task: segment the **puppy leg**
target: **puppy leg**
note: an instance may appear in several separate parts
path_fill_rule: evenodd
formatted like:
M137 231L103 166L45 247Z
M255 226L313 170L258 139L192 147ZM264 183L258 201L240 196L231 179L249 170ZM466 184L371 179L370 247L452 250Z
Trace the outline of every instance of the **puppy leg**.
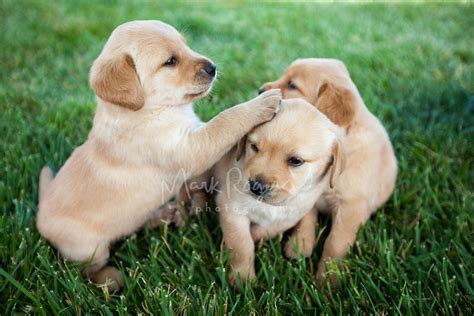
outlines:
M184 187L189 184L187 182L181 189L176 198L177 210L181 213L182 217L186 217L190 214L196 214L202 211L206 211L207 204L209 199L209 195L205 189L193 190L189 191Z
M118 291L123 288L124 284L122 276L119 270L112 266L105 266L97 272L91 274L91 281L99 285L103 286L107 286L109 292L113 293Z
M191 200L191 212L192 214L196 214L200 212L206 211L208 204L209 197L207 193L203 191L198 191L193 194Z
M106 266L109 256L109 241L105 240L101 229L83 221L76 221L69 217L65 217L54 214L49 214L48 220L41 223L40 229L42 234L56 247L64 258L70 261L81 264L81 273L84 278L91 280L97 284L107 286L110 292L116 291L123 287L123 280L119 271L115 268Z
M87 262L82 270L82 275L86 278L101 286L107 286L109 292L115 292L120 290L124 285L123 279L119 270L114 267L110 266L106 266L109 256L109 248L108 244L104 244L98 246L94 252L91 259Z
M170 201L165 204L157 209L158 210L153 211L150 217L146 223L147 226L152 229L164 224L170 224L172 223L178 226L182 224L184 215L183 214L178 207L176 201Z
M271 239L278 235L278 234L283 233L293 227L296 223L294 222L284 222L282 223L276 223L266 226L261 226L257 224L253 224L251 227L251 232L252 238L254 241L258 241L262 239Z
M245 216L235 215L227 211L223 211L219 213L220 215L220 222L226 247L231 251L231 263L232 269L229 275L229 283L235 286L239 274L243 283L248 279L253 279L255 276L254 259L255 255L254 250L254 243L250 231L250 220Z
M289 258L294 259L298 257L298 253L305 257L310 257L312 253L314 247L315 239L315 229L317 222L317 210L314 208L304 216L298 223L294 229L290 238L287 242L285 246L285 255Z
M201 175L187 181L182 185L175 198L171 200L154 211L152 215L146 224L151 228L154 228L160 225L172 223L179 227L187 217L190 212L195 214L200 211L206 209L208 198L208 188L211 176L210 170Z
M370 211L366 202L364 201L352 201L349 203L345 203L339 206L338 210L333 214L331 231L325 242L323 252L320 260L318 264L318 268L316 276L318 285L322 285L325 279L328 278L333 286L336 286L338 280L335 273L327 274L328 266L332 260L337 264L344 258L355 241L357 233L360 227L366 222L370 215Z
M196 214L202 211L206 211L207 204L209 197L213 192L214 188L212 187L213 181L211 170L208 170L202 174L190 180L188 186L189 186L190 200L189 206L192 214Z
M186 181L181 187L176 197L176 203L177 211L182 215L180 216L186 217L189 213L189 205L192 199L192 193L189 188L191 179L190 181Z

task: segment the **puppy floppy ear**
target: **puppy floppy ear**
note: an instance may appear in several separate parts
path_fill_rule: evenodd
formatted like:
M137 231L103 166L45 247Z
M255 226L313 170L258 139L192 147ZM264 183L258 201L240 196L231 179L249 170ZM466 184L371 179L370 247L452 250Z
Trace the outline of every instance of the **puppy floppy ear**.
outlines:
M127 54L122 54L111 59L104 59L99 57L94 63L91 69L89 82L92 89L98 97L105 101L125 107L134 111L138 110L144 106L144 93L137 74L135 64L132 57Z
M338 140L336 140L333 145L332 150L332 158L330 176L329 181L329 185L332 190L335 186L335 182L337 178L343 171L345 167L345 159L346 154L345 149L341 142Z
M244 154L245 154L245 150L247 141L247 135L245 135L238 143L236 146L237 147L236 150L235 157L236 161L239 161Z
M331 83L323 83L319 89L315 106L333 122L338 125L345 127L349 125L354 116L356 108L355 106L356 98L350 89L343 87L336 86Z

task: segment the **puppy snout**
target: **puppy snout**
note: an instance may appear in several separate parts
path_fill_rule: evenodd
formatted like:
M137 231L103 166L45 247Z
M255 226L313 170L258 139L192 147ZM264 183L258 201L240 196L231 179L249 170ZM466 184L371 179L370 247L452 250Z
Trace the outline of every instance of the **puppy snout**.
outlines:
M258 93L259 95L266 91L267 90L263 87L262 87L258 89Z
M215 77L216 73L216 68L218 67L214 64L210 62L203 67L204 72L206 72L209 76L214 77Z
M266 194L270 191L271 186L267 183L265 181L259 180L249 180L249 187L251 192L257 196L262 196Z

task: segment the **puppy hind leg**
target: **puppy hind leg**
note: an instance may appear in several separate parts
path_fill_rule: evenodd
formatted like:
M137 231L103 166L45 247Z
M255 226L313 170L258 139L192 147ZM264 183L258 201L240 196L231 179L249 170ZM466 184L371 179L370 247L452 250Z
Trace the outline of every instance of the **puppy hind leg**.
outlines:
M154 228L160 225L165 224L173 223L177 226L180 226L190 213L194 214L201 210L204 210L207 205L208 197L207 192L200 187L204 184L200 182L206 183L210 177L209 172L204 173L204 174L192 179L186 181L181 187L175 197L153 212L153 214L147 222L147 224L150 228Z
M191 213L194 214L205 211L208 209L208 203L209 197L207 193L202 191L197 191L199 192L195 192L192 196L191 203Z
M190 187L189 181L186 181L181 187L176 196L176 202L177 212L179 212L181 216L185 218L189 215L190 211L190 205L192 201L193 196L191 190L190 192L189 185Z
M203 211L207 210L209 198L212 193L213 195L214 187L212 187L214 179L212 175L211 169L198 176L192 179L189 184L191 197L190 200L190 208L191 214L196 214Z
M96 284L100 286L107 286L109 292L116 292L123 288L124 284L122 276L120 272L117 268L110 266L106 266L109 256L109 244L100 244L96 249L89 260L85 264L82 270L82 274L85 278L89 279Z
M194 215L198 213L207 209L207 203L209 199L209 194L212 194L212 188L210 188L211 174L210 169L202 174L193 178L187 180L181 187L176 197L177 210L181 213L181 216L185 218L190 214Z
M104 266L103 268L92 274L90 279L95 283L101 286L107 286L109 292L116 292L124 287L124 283L123 278L119 270L112 266Z

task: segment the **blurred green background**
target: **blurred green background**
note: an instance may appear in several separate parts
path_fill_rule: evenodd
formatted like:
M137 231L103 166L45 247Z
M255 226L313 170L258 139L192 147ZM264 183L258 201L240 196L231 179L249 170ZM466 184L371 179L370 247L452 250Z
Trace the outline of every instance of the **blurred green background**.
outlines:
M395 314L436 313L469 315L473 313L473 153L474 109L473 58L474 10L471 4L388 4L382 5L340 4L196 3L111 1L28 1L0 0L0 136L0 314L31 312L37 314L112 313L195 314L384 313ZM283 259L280 239L265 242L257 251L258 282L239 293L230 288L225 279L227 260L215 214L206 213L193 217L181 228L168 227L143 231L117 244L110 260L124 272L126 288L115 296L82 281L73 264L62 261L56 251L40 238L34 225L37 197L37 182L40 169L46 162L59 169L74 148L86 139L95 108L94 96L87 83L89 69L112 30L120 23L137 19L159 19L173 25L184 34L193 49L212 58L218 65L219 79L211 96L197 103L196 111L206 121L225 108L253 97L262 83L276 78L297 57L333 57L345 62L369 109L381 119L391 136L400 165L399 179L393 197L359 233L358 242L347 259L341 287L336 290L315 288L313 277L324 238L320 240L312 258L290 261ZM322 218L320 228L330 223Z

